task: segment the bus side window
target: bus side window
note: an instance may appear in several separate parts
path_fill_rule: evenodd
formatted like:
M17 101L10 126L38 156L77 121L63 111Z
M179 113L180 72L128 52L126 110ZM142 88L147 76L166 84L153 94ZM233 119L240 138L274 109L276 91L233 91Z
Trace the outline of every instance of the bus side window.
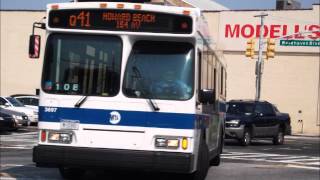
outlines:
M215 54L212 54L212 80L211 78L212 82L212 88L216 90L216 85L217 87L216 82L216 59L217 61Z
M224 76L225 74L224 81L224 85L225 83L224 90L224 97L228 96L227 95L227 83L226 85L227 76L226 69L224 69Z
M202 78L201 73L202 75L201 66L202 68L202 63L201 58L202 60L202 54L200 49L198 49L198 90L201 90L202 86Z
M212 89L211 78L212 80L212 73L211 69L212 65L211 52L212 51L208 51L206 52L206 56L207 64L206 62L207 66L207 71L206 69L207 73L206 73L207 75L207 89Z
M205 52L201 52L199 49L198 54L198 65L199 63L198 72L198 86L199 84L198 88L199 90L203 89L207 89L208 87L208 70L207 55Z
M201 89L209 89L208 80L209 82L208 73L208 56L206 51L204 51L202 55L201 64Z
M222 71L224 71L223 67L221 67L220 72L221 73L220 76L221 80L220 78L220 94L223 95L223 91L224 81L223 82L224 76L224 72Z

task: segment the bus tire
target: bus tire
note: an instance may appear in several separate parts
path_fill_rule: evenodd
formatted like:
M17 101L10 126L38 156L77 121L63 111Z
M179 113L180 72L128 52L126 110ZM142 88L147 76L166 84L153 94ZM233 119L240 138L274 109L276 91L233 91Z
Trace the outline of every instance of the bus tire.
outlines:
M223 151L224 141L224 134L221 128L220 132L221 131L219 144L218 145L218 153L214 158L210 160L210 166L219 166L221 161L221 155Z
M72 180L74 179L78 179L85 174L85 170L77 168L61 167L59 167L59 170L60 174L63 178L64 179L68 179Z
M213 158L210 162L210 165L213 166L219 166L221 161L221 155L219 154Z
M209 168L209 152L208 147L204 140L202 140L200 144L201 144L199 148L198 159L196 172L195 172L192 174L190 179L195 180L204 180L206 178Z

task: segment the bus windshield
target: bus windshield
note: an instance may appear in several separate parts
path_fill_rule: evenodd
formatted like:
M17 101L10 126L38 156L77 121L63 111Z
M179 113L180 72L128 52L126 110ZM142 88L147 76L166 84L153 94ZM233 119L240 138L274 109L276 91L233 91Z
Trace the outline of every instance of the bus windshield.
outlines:
M120 38L112 36L79 35L55 34L51 34L48 39L46 50L42 82L42 89L48 93L83 95L106 96L114 96L119 92L120 86L121 55L122 51L122 42Z
M136 98L160 99L167 100L187 100L193 97L194 83L194 50L193 45L189 43L175 42L139 41L134 45L127 64L124 77L123 90L125 95L129 97Z

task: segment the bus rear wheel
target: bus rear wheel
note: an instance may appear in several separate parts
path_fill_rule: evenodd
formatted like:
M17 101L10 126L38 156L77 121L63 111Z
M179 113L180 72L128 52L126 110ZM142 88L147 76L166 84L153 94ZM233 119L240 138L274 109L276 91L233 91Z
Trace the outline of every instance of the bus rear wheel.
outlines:
M65 179L73 180L78 179L85 174L85 170L78 168L63 167L59 167L59 171L62 177Z

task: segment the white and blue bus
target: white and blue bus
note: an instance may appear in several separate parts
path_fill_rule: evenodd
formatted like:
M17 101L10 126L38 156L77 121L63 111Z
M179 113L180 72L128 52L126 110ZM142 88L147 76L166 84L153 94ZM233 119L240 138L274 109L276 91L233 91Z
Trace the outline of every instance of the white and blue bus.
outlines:
M76 2L53 4L47 5L46 23L35 23L46 30L46 41L40 95L39 120L39 141L33 152L33 160L38 167L58 167L63 178L82 176L86 169L95 168L125 168L137 170L182 173L195 180L204 180L210 165L219 165L223 146L226 86L226 65L210 47L206 22L199 9L182 7L138 3L118 2L103 2ZM32 35L30 39L30 58L39 56L39 35Z

